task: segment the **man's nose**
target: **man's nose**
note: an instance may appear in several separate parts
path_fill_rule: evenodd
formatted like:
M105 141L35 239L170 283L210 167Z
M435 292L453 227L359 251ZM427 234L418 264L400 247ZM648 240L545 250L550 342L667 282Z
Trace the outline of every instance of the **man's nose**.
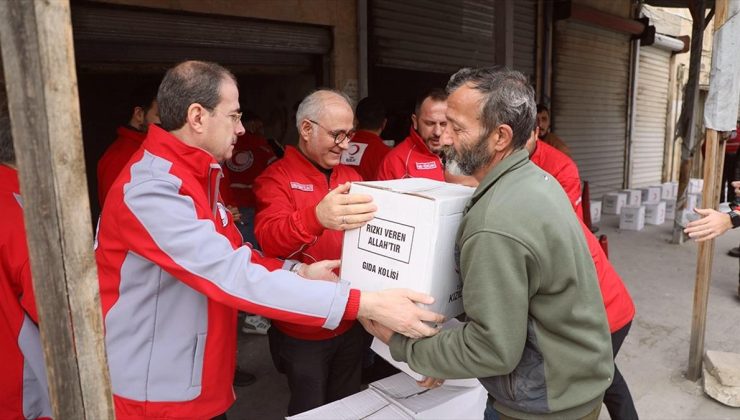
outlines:
M235 134L236 132L237 136L239 136L243 135L245 132L245 128L241 120L240 119L238 123L236 126Z
M443 130L440 136L440 140L441 144L447 146L447 145L451 145L453 144L451 132L451 129L448 124Z

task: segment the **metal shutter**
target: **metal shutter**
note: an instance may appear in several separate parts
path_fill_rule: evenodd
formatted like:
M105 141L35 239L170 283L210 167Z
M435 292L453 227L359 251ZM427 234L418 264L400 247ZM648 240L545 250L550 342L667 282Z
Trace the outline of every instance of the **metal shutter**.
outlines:
M233 17L166 11L153 9L73 4L72 19L76 58L80 63L149 64L172 63L187 59L211 60L230 65L262 65L292 67L312 67L312 57L328 54L331 49L332 41L330 29L320 26Z
M514 5L514 69L522 72L527 75L530 81L534 82L535 77L536 53L536 40L537 0L517 0Z
M592 196L596 198L607 192L623 188L624 160L626 139L627 99L629 79L629 39L626 35L571 21L556 22L555 33L552 117L554 132L562 138L570 148L573 158L578 166L582 180L589 182Z
M630 187L640 187L660 184L662 176L663 156L665 140L668 103L669 75L669 70L671 51L650 46L640 48L637 87L637 100L634 133L631 155Z
M452 73L465 66L489 66L495 63L494 26L494 0L454 0L446 1L424 0L372 0L369 5L370 51L372 64L391 68L441 73Z

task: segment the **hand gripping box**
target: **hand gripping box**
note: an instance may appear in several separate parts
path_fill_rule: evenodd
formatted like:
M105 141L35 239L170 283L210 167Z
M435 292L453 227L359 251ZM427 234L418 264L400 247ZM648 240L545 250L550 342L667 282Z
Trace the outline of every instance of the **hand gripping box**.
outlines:
M370 194L378 209L373 220L362 227L345 232L342 253L341 277L351 282L352 287L372 291L390 288L407 288L432 295L436 301L428 308L451 318L463 312L462 299L462 285L455 261L455 239L464 208L473 192L473 188L421 178L411 178L398 180L353 183L349 193Z

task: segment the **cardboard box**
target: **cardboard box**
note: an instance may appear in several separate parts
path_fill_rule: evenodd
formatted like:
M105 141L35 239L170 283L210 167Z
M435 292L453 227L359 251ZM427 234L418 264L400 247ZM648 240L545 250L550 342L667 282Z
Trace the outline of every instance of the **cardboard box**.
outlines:
M678 196L678 182L676 181L672 181L674 182L671 182L673 187L673 191L672 193L673 197L671 198L676 199Z
M643 229L645 222L645 206L625 206L621 208L619 228L622 230L633 230L638 231Z
M703 189L703 179L694 178L690 178L689 181L687 188L687 193L692 194L701 194L701 193Z
M602 214L612 214L616 215L620 214L620 211L623 206L626 205L627 195L624 193L608 193L604 195L602 201Z
M668 220L675 220L676 210L676 201L675 199L671 199L669 200L664 200L665 206L665 219Z
M659 202L661 198L662 187L652 187L642 188L642 199L641 204L654 204Z
M666 182L662 184L661 185L661 199L664 200L669 200L675 198L673 193L674 189L673 183L671 182Z
M620 192L627 194L626 205L633 205L637 206L641 205L642 195L642 191L638 189L627 189Z
M666 202L662 201L656 204L645 204L645 223L655 225L660 225L664 223L666 218Z
M685 208L693 212L693 209L699 207L700 205L699 201L701 197L700 195L694 194L687 194L686 202L686 206Z
M353 183L349 192L371 195L378 208L374 219L363 227L345 232L342 253L341 277L351 282L352 287L372 291L390 288L407 288L433 296L436 302L427 309L443 314L449 319L463 313L462 296L462 283L456 268L454 250L457 231L464 208L473 192L473 188L421 178L411 178L398 180Z
M684 227L690 222L693 221L698 220L701 216L696 213L693 210L685 209L681 210L677 216L680 225Z
M599 223L601 218L602 206L602 202L600 201L594 200L590 200L590 208L591 222L594 223Z

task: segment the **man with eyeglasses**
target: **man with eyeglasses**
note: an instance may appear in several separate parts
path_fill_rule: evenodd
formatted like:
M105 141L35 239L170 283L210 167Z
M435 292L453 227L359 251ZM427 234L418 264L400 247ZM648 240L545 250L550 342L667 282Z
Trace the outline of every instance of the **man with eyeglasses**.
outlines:
M267 256L293 259L307 263L320 260L340 258L344 230L360 227L373 218L376 207L367 195L348 194L350 182L362 180L361 176L351 167L340 164L342 152L346 150L353 135L353 110L347 97L338 91L319 90L310 94L300 103L296 115L296 122L299 138L297 147L286 147L285 156L267 168L255 182L257 205L255 233ZM343 321L334 331L276 320L269 332L271 350L276 367L287 376L291 393L287 415L293 415L342 398L359 391L362 354L362 327L353 321Z
M105 328L106 349L117 419L220 418L234 401L232 384L235 367L237 309L275 319L335 330L342 319L374 318L416 338L436 332L422 323L422 319L437 322L443 318L414 306L413 301L429 303L430 297L403 290L370 293L353 290L331 272L339 261L325 261L309 264L264 257L245 245L218 193L222 170L218 162L231 158L236 138L245 131L240 119L238 86L232 73L215 63L186 61L168 70L158 90L161 126L151 125L146 138L110 189L101 216L95 247Z
M442 149L441 136L447 124L445 116L447 94L441 89L432 89L418 98L412 117L412 126L408 137L388 153L383 160L378 171L377 179L382 180L409 178L427 178L445 182L445 174L444 167L439 155Z

